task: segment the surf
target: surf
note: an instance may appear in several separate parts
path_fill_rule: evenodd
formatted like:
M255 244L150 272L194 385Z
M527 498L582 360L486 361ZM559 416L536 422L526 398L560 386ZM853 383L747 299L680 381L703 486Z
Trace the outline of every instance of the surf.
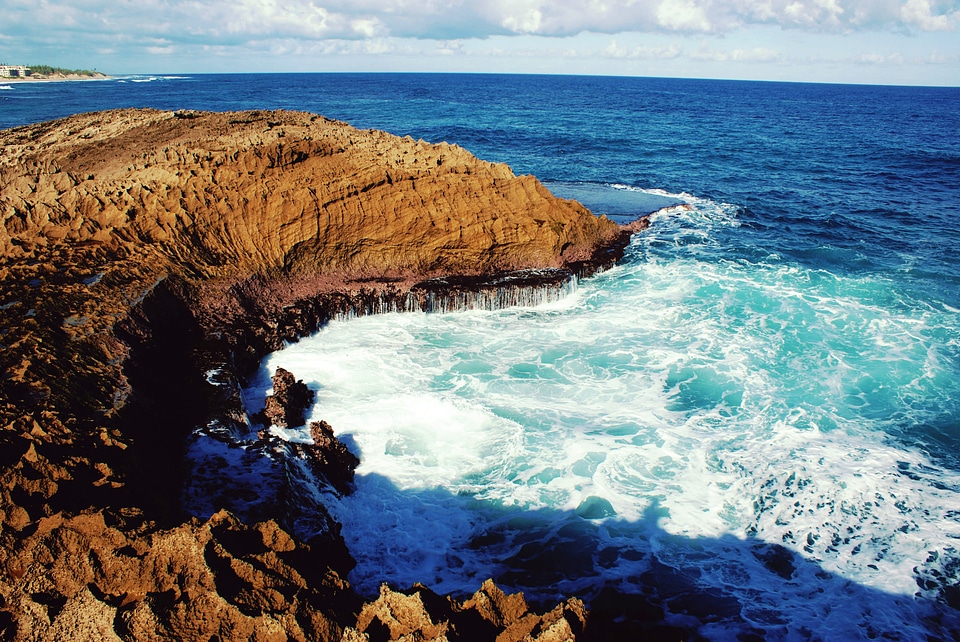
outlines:
M645 579L662 565L680 571L698 568L696 586L701 591L717 591L740 604L740 616L760 622L773 613L743 615L758 590L778 596L777 615L793 629L819 627L817 612L832 612L843 581L901 598L899 617L915 622L918 580L941 576L926 593L936 599L938 587L957 581L942 577L943 559L955 556L960 496L955 462L937 457L916 430L946 409L955 413L959 378L947 336L960 331L956 317L897 294L895 285L880 277L838 276L768 254L759 261L733 256L717 239L740 225L738 207L687 194L662 194L689 207L654 214L649 230L635 236L624 264L581 283L561 304L438 314L404 313L333 322L315 335L270 356L248 394L257 399L269 386L268 376L278 366L293 371L318 393L310 419L329 421L361 458L355 493L334 502L333 512L358 565L350 579L362 591L374 596L381 581L401 586L423 581L439 592L467 595L493 568L496 581L546 601L564 594L594 596L611 585L630 592L644 592ZM791 574L796 591L756 560L755 546L778 546L822 571ZM833 617L843 635L853 635L867 618L864 603L846 618ZM299 431L279 431L285 439L307 437Z

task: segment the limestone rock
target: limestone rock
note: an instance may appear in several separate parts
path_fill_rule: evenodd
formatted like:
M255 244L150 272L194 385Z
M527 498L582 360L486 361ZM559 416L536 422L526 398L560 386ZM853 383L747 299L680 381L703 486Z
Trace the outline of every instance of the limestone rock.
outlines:
M405 592L394 591L386 585L381 586L379 598L364 605L356 621L356 626L345 629L341 642L351 642L363 640L422 640L426 641L487 640L499 642L572 642L584 631L587 623L587 612L582 602L574 597L543 615L531 610L520 593L507 595L488 578L473 597L461 603L449 598L442 598L420 584Z
M293 112L175 113L146 110L122 110L76 116L51 123L15 128L2 134L0 214L0 255L26 258L59 245L88 243L149 253L201 277L232 277L275 272L311 277L322 274L351 279L488 273L534 267L556 267L590 259L598 247L621 235L617 224L594 216L577 202L555 199L533 176L515 177L506 165L483 162L456 145L435 145L374 131L364 131L314 115Z

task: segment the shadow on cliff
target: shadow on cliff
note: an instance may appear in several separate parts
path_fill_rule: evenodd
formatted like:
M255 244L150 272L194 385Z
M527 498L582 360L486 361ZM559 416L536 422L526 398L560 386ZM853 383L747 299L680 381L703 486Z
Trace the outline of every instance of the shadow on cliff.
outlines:
M156 285L140 304L132 308L130 316L117 329L116 335L129 346L130 354L125 365L125 373L132 391L129 401L118 419L122 433L131 439L128 457L123 461L131 493L150 519L165 527L176 526L186 516L180 505L180 492L188 472L184 460L184 441L192 429L201 424L209 414L210 387L196 367L194 353L198 351L202 338L202 332L190 308L183 284L173 279L165 279Z
M440 489L401 490L381 474L358 475L356 489L334 512L355 514L344 519L343 533L359 565L351 578L358 589L374 598L380 581L402 590L419 581L439 592L464 597L490 575L506 592L522 591L533 605L547 608L568 597L581 597L591 610L587 639L690 639L697 636L722 640L833 639L960 639L960 595L957 582L934 570L916 578L926 597L885 593L824 570L821 566L777 544L727 535L715 539L670 534L659 523L670 511L654 499L637 522L618 519L602 498L588 498L575 510L527 510L500 506ZM371 557L349 531L354 527L376 535L361 545L381 552ZM363 511L363 505L381 507L379 514ZM369 505L363 494L376 493L376 499ZM444 523L456 512L458 525Z

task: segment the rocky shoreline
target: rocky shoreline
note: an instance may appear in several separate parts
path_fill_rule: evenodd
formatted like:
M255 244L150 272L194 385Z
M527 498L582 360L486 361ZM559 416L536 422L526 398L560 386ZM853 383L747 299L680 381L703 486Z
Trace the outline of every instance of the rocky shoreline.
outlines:
M439 597L420 585L400 594L386 588L366 606L345 581L354 561L321 503L306 502L299 486L310 475L335 493L348 492L353 462L329 425L316 424L313 445L287 445L250 425L238 388L266 354L317 330L333 316L396 310L454 310L469 301L488 306L508 305L525 291L560 292L569 281L614 263L638 227L622 228L571 201L556 199L532 177L515 177L506 166L482 162L460 148L359 130L315 115L287 112L200 113L121 110L85 115L0 132L0 212L0 339L4 374L0 382L0 634L6 639L245 639L268 640L485 639L520 640L610 639L637 634L676 638L679 632L662 623L663 611L640 596L612 596L590 614L575 597L553 608L531 610L520 595L506 596L490 582L465 602ZM221 449L196 448L201 439Z

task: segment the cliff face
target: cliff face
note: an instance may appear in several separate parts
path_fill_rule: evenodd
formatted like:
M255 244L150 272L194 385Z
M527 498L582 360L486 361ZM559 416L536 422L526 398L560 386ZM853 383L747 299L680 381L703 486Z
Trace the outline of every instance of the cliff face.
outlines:
M106 638L340 639L344 631L361 640L372 616L358 623L360 603L343 578L352 564L334 523L319 523L316 537L305 543L289 536L295 518L272 500L246 516L255 527L223 512L204 523L187 521L180 502L185 484L204 494L184 465L184 441L196 427L246 429L235 391L238 377L281 342L313 331L337 310L403 306L413 292L433 292L418 281L455 275L475 284L488 275L534 267L587 271L611 261L630 234L573 202L554 199L533 177L514 177L508 167L480 161L458 147L403 139L302 113L256 112L217 114L127 110L91 114L0 132L0 460L0 634L9 639L55 638L68 631ZM580 606L570 603L543 626L581 626Z

